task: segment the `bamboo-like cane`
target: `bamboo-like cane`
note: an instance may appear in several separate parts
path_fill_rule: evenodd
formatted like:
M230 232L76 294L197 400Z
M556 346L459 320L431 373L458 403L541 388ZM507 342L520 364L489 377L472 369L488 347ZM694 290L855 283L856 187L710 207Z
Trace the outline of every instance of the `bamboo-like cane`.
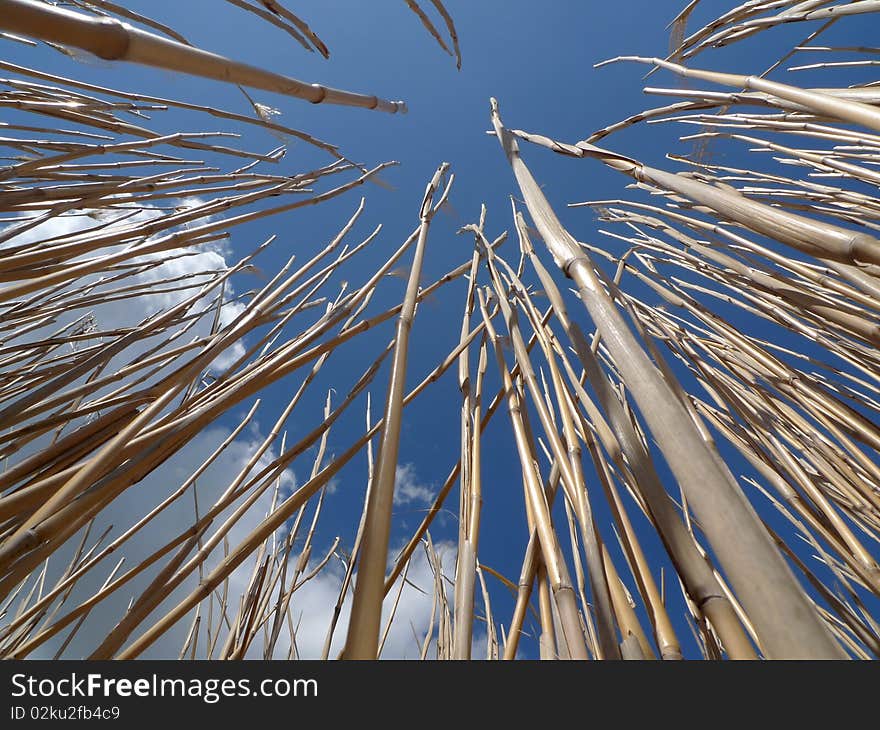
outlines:
M577 611L576 602L567 567L563 561L549 511L548 496L544 491L536 473L536 464L522 406L522 399L505 364L498 337L489 319L484 298L480 292L480 304L489 337L493 343L497 362L502 376L522 470L526 502L534 520L543 558L554 599L560 615L564 632L560 639L565 641L573 659L587 659L587 652L584 637ZM544 619L544 630L549 634L551 624ZM538 575L542 575L539 566Z
M106 60L124 60L288 95L315 103L325 103L361 107L394 113L406 110L404 102L392 102L369 96L335 89L316 84L311 84L245 64L140 30L113 19L99 19L32 0L1 0L0 5L0 27L8 31L82 49Z
M511 621L500 629L505 660L526 652L551 660L578 656L671 659L689 655L686 631L706 659L791 656L793 643L810 656L878 657L880 632L872 602L880 593L876 538L880 531L880 354L879 230L877 89L871 84L837 88L780 84L768 76L800 52L819 62L789 64L797 71L870 67L878 49L814 43L834 24L880 11L876 1L749 0L686 34L697 0L673 20L667 60L627 57L696 81L727 84L732 91L648 87L646 93L683 100L630 115L574 145L516 130L504 131L568 156L593 157L628 176L655 204L626 200L589 201L611 246L572 241L530 185L521 185L533 218L559 264L578 254L567 268L598 327L591 344L563 303L563 293L531 247L525 219L513 211L522 249L516 267L487 251L484 207L469 260L417 293L416 300L467 274L461 331L449 354L400 400L404 407L458 364L462 403L459 459L385 579L384 594L399 588L380 646L403 618L402 591L421 543L432 578L429 627L415 638L419 657L469 658L476 621L486 620L488 658L500 654L487 573L515 594ZM272 120L272 113L245 91L253 116L113 89L0 61L3 107L16 112L4 125L8 163L0 172L0 456L8 466L0 478L0 657L85 654L133 658L180 626L173 655L192 658L299 657L304 653L297 603L300 589L327 569L340 543L315 556L328 482L367 447L372 479L372 441L389 419L370 424L330 465L323 464L330 431L368 387L382 357L355 383L333 383L346 397L297 442L288 446L283 418L254 446L225 491L203 505L202 476L256 415L256 405L206 461L109 541L111 527L95 538L94 526L229 411L308 365L285 414L308 417L299 402L331 356L405 311L403 304L375 314L367 308L423 226L357 286L335 283L379 232L337 252L363 205L330 244L296 269L293 256L254 290L232 294L272 238L238 261L178 274L237 226L340 196L378 174L347 161L336 147ZM484 430L502 402L508 403L526 499L519 586L477 559L478 538L500 513L480 505ZM253 151L227 130L157 133L146 119L171 111L211 117L315 144L336 161L292 174L267 173L285 150ZM718 74L682 66L706 50L744 41L781 24L820 21L762 74ZM684 171L676 175L595 145L596 140L643 122L697 126L690 155L667 154ZM783 527L762 525L778 558L761 562L749 521L699 494L699 479L724 499L739 492L730 470L743 464L742 483L779 514ZM39 32L75 34L80 27L111 56L128 38L125 24L21 0L0 4L1 10L31 6L50 19ZM134 50L182 43L181 57L207 59L174 29L106 0L75 4L139 24L159 36L131 29ZM277 2L228 1L311 50L327 49L306 24ZM427 533L460 482L456 576L445 575L439 547ZM431 0L449 34L427 14L428 4L406 1L435 39L460 60L456 27L440 0ZM325 642L325 659L361 554L367 504ZM156 544L153 525L191 493L195 515ZM280 492L285 470L316 446L309 480L287 499ZM141 321L119 326L103 323L100 310L118 302L147 310ZM712 153L743 145L766 163L733 165ZM771 580L783 558L811 593L794 599L789 576ZM168 610L154 611L177 587L197 578L200 583ZM809 609L786 638L777 634L793 604ZM97 605L119 611L111 631L94 624ZM257 525L233 546L230 531L258 511ZM647 531L656 532L671 561L647 551ZM504 382L484 413L481 395L494 376ZM0 15L0 37L40 45L1 31L28 13ZM562 486L566 524L553 524L554 498ZM593 507L604 497L612 522L594 525ZM98 575L111 552L124 550L127 560ZM599 535L611 527L622 550L609 550ZM489 344L499 360L498 372L484 372ZM480 579L485 617L476 613L475 578ZM663 476L656 458L666 459L679 490ZM51 570L54 559L71 551L67 570ZM479 321L470 323L476 293L482 297ZM544 294L552 304L542 315L533 299ZM616 269L612 278L592 264L600 259ZM719 514L730 522L734 540L718 527ZM127 607L121 596L144 579ZM509 337L496 331L502 313Z
M453 659L470 659L472 644L474 599L477 559L477 541L481 506L480 487L480 455L479 408L476 404L470 374L469 349L465 348L459 357L459 388L462 392L461 431L460 520L454 595L454 612ZM462 320L460 340L464 342L469 332L469 324L475 305L474 295L480 258L480 247L475 245L471 266L468 276L468 288ZM482 374L485 370L485 341L480 346L480 366L478 380L482 382ZM480 218L480 228L485 223L486 207L482 206Z
M602 289L588 260L571 236L558 221L539 187L520 158L515 140L503 126L493 99L492 119L498 139L512 167L533 219L562 271L577 283L581 297L599 327L607 346L615 349L617 366L623 371L636 399L643 402L642 412L702 522L714 549L754 622L763 643L772 657L842 658L843 653L815 612L737 485L724 473L696 430L693 422L645 354Z
M415 255L399 320L385 411L383 433L377 465L377 474L367 507L363 541L344 657L348 659L375 659L378 647L381 610L384 594L384 582L396 472L409 337L415 313L416 299L429 226L435 210L434 196L449 166L445 162L438 169L427 187L420 211L421 222ZM444 201L449 191L450 180L439 201Z

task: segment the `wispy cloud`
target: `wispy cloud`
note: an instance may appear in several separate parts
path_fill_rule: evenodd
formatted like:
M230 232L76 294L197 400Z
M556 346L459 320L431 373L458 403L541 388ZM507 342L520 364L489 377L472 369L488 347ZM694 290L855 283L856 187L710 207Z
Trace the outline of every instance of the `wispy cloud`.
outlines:
M427 484L420 481L413 463L405 463L396 467L395 477L396 483L394 498L394 503L398 505L414 503L427 504L434 499L434 490Z

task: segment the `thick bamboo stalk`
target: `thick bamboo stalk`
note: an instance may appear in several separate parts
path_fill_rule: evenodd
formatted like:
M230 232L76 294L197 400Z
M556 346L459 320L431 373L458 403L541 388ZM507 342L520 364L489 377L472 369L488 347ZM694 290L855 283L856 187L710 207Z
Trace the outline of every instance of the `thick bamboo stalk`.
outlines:
M470 351L466 346L459 356L459 388L462 393L461 432L460 521L454 593L454 606L453 659L470 659L472 644L477 557L477 538L479 529L480 491L480 456L479 409L475 402L474 388L470 375ZM474 295L480 257L479 247L475 245L468 280L468 285L461 328L460 341L466 341L475 304ZM485 341L480 346L480 377L485 369ZM486 207L481 208L480 229L485 222Z
M489 319L483 295L480 291L480 306L495 353L498 366L503 380L508 408L519 456L527 507L533 517L543 560L537 567L546 566L549 583L560 615L563 631L560 640L564 640L573 659L588 659L585 640L578 614L576 600L568 570L562 555L550 513L548 499L536 472L537 465L523 406L523 399L512 379L505 363L498 337ZM549 623L545 621L545 628L549 630Z
M516 139L502 126L496 102L492 101L492 119L499 142L508 158L535 224L561 270L576 282L582 300L590 312L626 380L666 458L694 508L723 567L750 616L771 658L841 658L845 655L813 607L740 490L707 447L689 415L639 345L600 284L590 262L570 234L561 226L540 188L520 158Z
M354 594L344 657L348 659L375 659L377 654L384 589L384 582L395 484L408 351L409 336L415 316L416 300L429 227L435 210L434 197L448 168L444 162L437 171L428 185L421 207L419 236L398 325L385 410L383 430L377 465L377 473L368 504L358 574ZM441 197L441 204L448 194L450 181Z
M361 107L394 113L407 110L404 103L386 101L376 97L338 90L317 84L310 84L279 74L254 67L141 30L111 18L97 18L32 0L1 0L0 5L0 27L8 31L82 49L106 60L124 60L288 95L315 103L326 103Z

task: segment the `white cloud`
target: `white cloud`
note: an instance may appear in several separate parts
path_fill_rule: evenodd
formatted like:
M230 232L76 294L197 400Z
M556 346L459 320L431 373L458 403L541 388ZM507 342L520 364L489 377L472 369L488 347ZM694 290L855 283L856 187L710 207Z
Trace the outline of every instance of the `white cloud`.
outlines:
M139 483L132 486L99 515L91 531L94 537L113 524L108 541L121 534L179 486L229 435L228 429L216 426L204 430L186 447ZM439 606L432 625L431 614L435 591L435 574L423 548L416 550L404 583L398 580L385 599L382 632L402 584L403 585L394 618L382 651L382 659L418 659L427 632L436 635ZM295 628L296 655L305 659L320 659L346 567L335 557L327 567L293 593L290 610ZM122 573L191 525L195 515L193 495L188 492L143 530L114 552L78 584L59 616L95 592L119 557L126 558ZM131 600L139 597L164 560L152 570L128 584L94 608L63 656L67 658L83 658L89 655L124 614ZM230 444L226 450L196 482L200 512L204 513L251 457L263 438L255 426ZM190 631L192 612L177 623L141 656L152 659L176 659ZM228 534L229 549L234 549L262 520L271 507L272 492L269 488ZM248 587L255 560L248 558L229 576L228 601L231 622ZM197 586L199 575L196 571L134 631L133 640ZM329 656L334 659L342 649L347 632L354 581L343 604ZM445 577L454 577L456 552L454 543L442 542L434 544ZM58 571L67 565L79 536L55 553L52 561ZM66 635L66 631L32 653L31 658L51 658ZM292 639L285 621L273 657L286 658ZM281 477L281 500L296 488L296 478L290 469ZM330 546L325 536L315 550L305 574L312 570ZM475 631L473 657L485 657L485 635ZM263 643L259 635L248 651L248 658L263 658ZM209 572L223 556L222 542L204 565ZM277 455L272 449L257 462L252 473L258 472ZM203 625L196 658L204 658L206 641ZM215 530L232 511L228 509L212 523ZM436 657L436 640L432 638L427 658ZM453 603L448 579L443 580L449 604ZM217 647L223 647L227 629L224 625ZM201 613L203 624L207 618L207 606L203 603ZM298 557L296 549L289 564L295 565ZM215 602L214 627L218 626L218 614ZM398 554L402 545L391 551L391 559Z
M381 655L381 659L419 659L423 642L428 631L436 632L439 613L439 606L432 626L431 615L435 591L435 574L424 550L419 548L414 555L401 592L402 578L398 580L389 592L383 605L382 632L384 632L399 590L400 597ZM337 561L292 594L291 609L296 627L296 648L300 659L316 659L321 657L332 615L343 581L344 569ZM342 650L347 632L350 615L352 590L357 578L356 574L342 607L328 658L336 658ZM454 543L441 542L434 546L445 576L450 578L454 575L456 552ZM284 642L279 641L274 658L286 657L290 636L285 634ZM482 647L475 650L475 657L485 655L485 639L482 639ZM261 655L261 647L255 646L249 655L255 658ZM436 657L436 645L433 641L427 658ZM451 605L452 599L450 594L447 599Z
M435 491L428 485L420 481L416 472L415 463L405 463L396 467L395 474L395 485L394 503L398 505L413 503L428 504L433 501Z
M79 308L75 305L55 314L51 322L22 336L10 335L6 342L40 341L83 317L87 317L88 331L94 333L94 338L82 340L75 345L78 349L96 345L102 341L100 334L135 327L146 318L171 307L195 295L209 279L208 273L227 270L230 252L224 240L158 253L139 255L128 263L155 264L126 278L112 281L118 272L96 273L78 278L77 286L92 287L86 291L89 296L117 288L139 286L138 295L97 304L85 302ZM135 341L114 357L104 370L110 373L138 360L142 354L155 347L172 332L187 330L171 344L175 347L210 335L215 319L217 306L211 302L221 293L217 286L190 308L191 314L200 314L197 320L171 329L160 335ZM54 217L3 242L0 249L33 243L79 233L97 224L92 217L81 213ZM218 323L222 327L233 321L244 309L243 304L231 300L236 292L227 280ZM109 223L101 232L111 232L116 228L145 223L166 213L155 208L146 208L123 220ZM209 370L223 371L245 353L244 343L239 341L232 344L210 364ZM101 254L124 250L125 246L118 245L102 249ZM201 202L194 198L185 202L189 207ZM96 393L96 397L111 391L115 385ZM153 381L169 370L167 365L164 371L154 374ZM0 229L7 232L18 224L10 224ZM170 278L175 280L163 286L159 282ZM68 387L82 384L86 375ZM103 338L105 344L111 340Z
M204 430L176 454L140 482L131 486L98 515L91 529L92 540L112 525L112 530L102 547L123 533L172 493L196 470L231 433L227 428L215 426ZM189 527L195 519L195 502L191 489L104 560L79 582L59 616L93 594L120 557L126 558L119 576ZM156 571L151 569L121 588L94 608L64 654L64 658L82 658L89 655L124 614L130 601L141 595ZM251 458L263 439L257 431L253 430L231 443L195 483L200 514L204 514ZM274 486L269 488L231 529L226 538L233 549L263 518L270 509ZM189 630L189 618L184 618L144 654L144 658L176 658ZM200 575L196 571L134 631L133 639L196 586ZM246 560L230 578L230 607L237 609L239 595L234 592L236 585L246 589L253 563ZM63 569L69 562L81 536L76 535L50 558L55 571ZM287 469L280 478L280 499L284 499L296 488L294 471ZM62 634L39 648L32 658L52 657L66 634L66 629ZM278 455L271 447L257 462L250 473L258 473ZM206 562L205 569L210 570L223 557L222 541ZM223 523L233 510L234 505L215 518L208 535ZM53 578L51 572L47 584L51 585Z
M431 623L432 606L435 599L435 574L422 546L414 554L404 583L400 578L387 595L383 609L383 632L400 589L400 598L381 654L382 659L418 659L428 631L432 634L427 658L436 657L436 636L439 606ZM99 515L92 529L93 537L112 524L111 541L177 488L213 451L230 433L226 428L212 427L199 434L188 446L139 483L126 490L111 506ZM289 608L295 629L296 656L305 659L320 659L344 576L345 564L335 557L324 569L294 592ZM189 492L140 533L134 536L79 583L59 616L92 594L121 555L125 557L123 571L137 564L158 547L187 528L194 520L194 500ZM130 602L140 596L156 571L152 570L128 584L94 608L64 654L65 658L86 658L124 614ZM245 437L233 442L197 482L199 508L203 514L245 464L262 440L255 428ZM142 659L177 659L189 631L193 615L191 611L146 651ZM229 548L234 549L262 520L270 509L272 492L270 488L228 533ZM248 558L228 577L229 621L233 621L241 597L247 592L255 560ZM199 575L196 571L136 629L128 644L197 586ZM347 634L352 592L357 579L356 572L340 613L329 655L332 660L339 655ZM455 572L456 546L452 542L435 543L451 610L451 580ZM274 659L286 659L292 639L286 620L273 653ZM66 631L38 649L30 658L51 658L65 637ZM52 560L59 570L68 563L78 537L56 552ZM480 660L487 653L485 632L475 629L472 657ZM196 657L205 659L207 604L201 604L202 627ZM330 547L326 538L316 548L304 574L309 574ZM281 500L296 488L295 476L289 469L281 479ZM248 658L262 659L264 646L260 634L248 650ZM218 546L204 565L207 572L223 557L223 547ZM277 456L271 449L254 467L254 474ZM217 646L222 648L229 628L224 624ZM228 510L214 521L213 529L220 525L232 510ZM390 552L388 570L403 545ZM218 626L219 616L215 602L214 627ZM291 556L290 566L297 564L297 550ZM285 537L281 529L277 539Z
M105 545L134 524L180 486L230 433L228 428L216 425L204 429L193 441L137 484L132 485L98 516L91 530L91 540L113 525ZM437 631L430 621L436 578L423 550L418 551L412 561L383 650L382 658L418 658L427 631ZM95 593L121 555L125 558L120 575L191 525L195 515L194 497L190 491L88 574L69 596L58 617ZM303 658L320 658L344 574L342 563L335 558L325 569L295 592L291 604L297 654ZM28 334L29 339L39 338L91 310L99 331L129 327L193 294L192 290L156 293L62 314L52 326ZM167 557L94 608L63 655L72 658L89 656L166 561ZM196 483L200 513L212 504L249 459L264 437L254 426L234 441ZM125 282L157 282L168 277L188 276L195 281L206 271L226 269L228 251L215 245L192 249L192 255L174 258L158 253L141 259L161 262ZM430 503L434 490L420 480L412 462L397 466L395 504ZM85 216L56 218L10 240L6 245L15 245L78 232L94 221ZM179 622L144 653L143 658L177 658L189 630L192 613ZM230 532L227 542L232 550L260 523L271 507L272 489L267 490ZM229 610L234 614L250 580L254 559L248 559L229 577ZM196 587L199 577L195 572L136 629L133 639ZM78 534L52 556L47 585L66 567L79 540ZM352 591L348 592L334 636L330 657L336 657L346 637ZM455 545L443 543L436 545L445 576L454 575ZM34 652L33 658L52 657L67 634L67 629ZM213 310L187 333L187 338L207 335L213 320ZM114 363L129 362L153 343L138 343L114 359ZM243 310L241 304L229 303L221 309L220 325L227 323ZM286 622L274 657L286 657L291 640ZM244 352L240 342L213 364L221 368ZM288 470L281 479L281 499L295 488L295 476ZM11 465L35 451L45 442L38 439L13 457ZM384 607L386 622L401 583L390 591ZM222 543L204 565L208 571L223 557ZM276 454L271 450L261 458L252 473L267 465ZM160 213L145 211L126 221L146 220ZM262 641L256 641L248 656L262 657ZM228 510L212 523L215 530L232 510ZM204 630L197 656L204 657ZM100 275L88 277L99 287ZM339 485L335 481L328 492L335 493ZM218 626L216 607L213 625ZM320 559L318 555L306 572ZM474 653L481 657L485 648Z
M156 507L197 469L230 433L228 427L209 426L159 468L129 488L98 516L91 528L90 541L112 526L103 547ZM147 318L192 296L199 288L172 291L150 290L131 298L60 312L53 322L18 339L36 342L88 313L94 338L76 345L81 348L98 343L100 332L132 327ZM121 555L126 559L117 577L192 524L195 515L192 489L87 575L68 599L59 615L94 593ZM78 284L92 284L92 294L105 288L157 283L167 278L185 277L164 288L173 288L189 282L200 286L207 280L206 273L226 269L229 252L216 242L205 246L137 257L136 262L158 264L120 281L105 283L109 275L94 274L80 279ZM130 600L137 597L156 573L152 568L93 609L64 655L78 658L89 654L124 613ZM254 428L233 442L197 482L196 489L202 513L211 505L248 460L264 437ZM96 223L87 215L71 215L54 218L8 239L0 248L32 243L81 232ZM270 488L228 535L231 545L237 544L267 513L273 492ZM176 657L188 627L180 623L147 655ZM133 360L160 341L155 338L134 343L116 356L106 369L108 373ZM48 577L57 576L70 560L81 535L77 535L52 555ZM216 309L210 308L174 345L210 334ZM245 352L242 343L237 343L211 364L215 368L223 368ZM10 458L10 466L45 446L50 435L34 441ZM142 210L118 225L140 224L165 213L154 209ZM240 303L228 302L221 308L220 326L228 323L244 309ZM52 657L68 630L37 650L35 657ZM197 575L182 585L164 605L165 610L196 585ZM292 489L296 480L289 469L281 478L282 497ZM253 474L268 464L275 455L271 449L255 465ZM214 290L191 310L205 309L219 290ZM215 528L228 516L229 510L214 521ZM227 285L226 299L234 293ZM103 251L123 250L121 245ZM78 385L82 379L66 387Z

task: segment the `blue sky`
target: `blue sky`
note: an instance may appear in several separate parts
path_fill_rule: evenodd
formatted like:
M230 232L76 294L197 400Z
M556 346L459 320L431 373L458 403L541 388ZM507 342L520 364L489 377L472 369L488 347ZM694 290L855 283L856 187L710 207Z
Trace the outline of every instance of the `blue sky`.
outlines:
M615 4L560 0L540 4L524 0L448 1L461 40L463 67L459 72L400 0L303 0L291 5L330 47L330 60L306 52L283 33L214 0L176 2L140 0L127 5L170 23L198 46L305 80L408 102L409 114L393 116L364 110L318 106L257 91L252 98L281 110L280 121L339 145L345 155L368 166L394 159L402 164L382 174L393 190L372 184L325 205L235 229L232 248L241 253L270 233L279 233L279 242L256 263L269 274L294 251L304 260L331 237L365 194L368 206L354 236L365 236L378 223L385 225L376 246L360 260L365 271L385 258L415 228L424 187L440 162L450 162L456 179L449 205L432 224L423 279L428 282L470 257L472 237L454 235L458 228L477 219L482 202L488 206L488 233L512 230L509 197L516 192L513 178L495 139L489 135L488 97L497 96L507 125L571 141L656 103L642 94L644 66L623 63L595 71L592 64L619 54L665 55L669 41L667 26L680 4L639 0ZM516 581L527 536L523 510L521 480L506 413L501 408L484 438L484 515L480 560ZM418 485L438 489L458 456L460 399L453 369L406 412L399 462L409 465ZM624 196L627 180L596 163L567 160L541 149L525 147L524 156L565 224L581 240L606 244L589 209L566 209L567 202ZM182 99L197 98L204 104L249 113L249 105L237 89L217 83L129 66L77 63L59 55L42 53L39 67L111 86ZM419 308L411 346L410 387L420 380L457 343L465 286L460 280ZM329 387L345 388L367 365L393 332L387 327L360 339L330 361L288 425L292 438L311 429ZM336 534L350 548L361 506L365 462L359 458L340 476L338 489L329 497L321 522L322 544L328 544ZM640 128L610 137L607 146L665 169L676 169L663 155L682 131L670 125ZM698 65L709 68L717 57L726 70L759 71L807 32L801 27L773 32L778 44L767 50L751 42L701 58ZM419 522L424 505L415 500L396 510L392 546L401 544ZM274 387L258 419L265 431L300 381L296 377ZM328 159L303 143L294 143L281 165L287 170L307 169ZM360 406L330 436L331 451L343 451L364 421ZM490 578L496 621L507 624L513 604L506 589ZM637 526L649 553L674 576L652 531L643 519ZM280 143L269 135L248 128L242 147L269 150ZM374 308L400 301L405 279L385 283ZM868 44L874 26L846 24L848 45ZM438 519L434 540L455 540L457 525L450 515ZM388 374L383 370L371 388L374 418L380 413ZM742 153L720 145L712 153L731 165L745 162ZM604 539L617 550L606 509L598 507ZM666 586L673 616L680 614L679 588L669 580ZM705 2L693 25L729 4ZM15 47L7 57L26 64L37 52ZM491 358L486 393L494 395L499 383ZM678 635L691 655L696 649L683 623ZM678 80L660 73L649 84L674 87ZM311 464L308 455L293 468L301 478ZM178 128L184 114L156 121ZM535 645L524 645L524 656L534 656ZM448 506L455 512L458 498L453 492ZM204 130L204 119L189 117ZM819 84L835 78L829 71Z

